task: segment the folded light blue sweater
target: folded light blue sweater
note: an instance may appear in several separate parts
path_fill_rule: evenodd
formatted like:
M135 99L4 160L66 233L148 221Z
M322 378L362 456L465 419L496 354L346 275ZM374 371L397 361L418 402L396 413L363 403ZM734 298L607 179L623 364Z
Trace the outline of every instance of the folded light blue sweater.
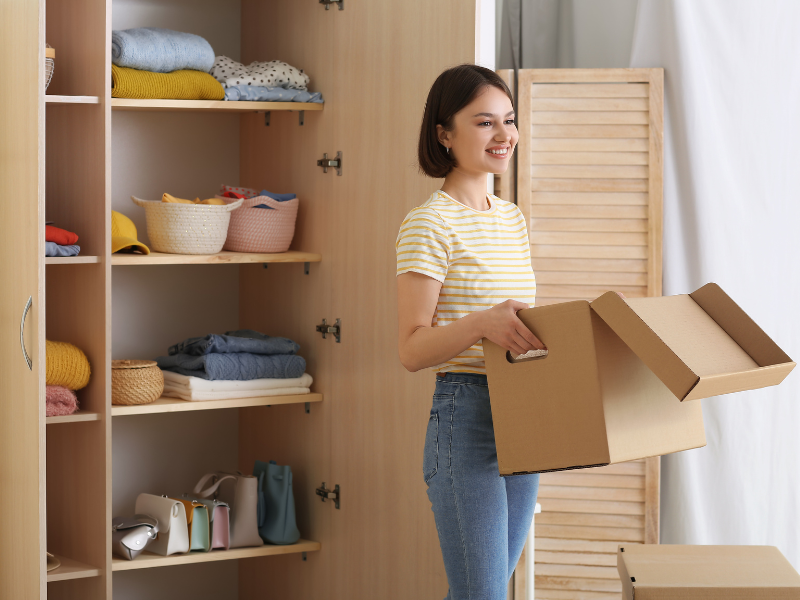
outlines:
M205 39L197 35L159 28L136 28L124 30L112 30L112 62L118 66L159 73L166 73L185 69L209 72L214 65L215 57L212 47Z

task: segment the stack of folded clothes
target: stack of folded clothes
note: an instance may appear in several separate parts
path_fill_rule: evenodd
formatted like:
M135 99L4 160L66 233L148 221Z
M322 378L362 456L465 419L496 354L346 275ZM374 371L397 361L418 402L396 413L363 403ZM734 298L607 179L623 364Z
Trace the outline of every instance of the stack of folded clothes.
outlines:
M158 28L137 28L112 31L112 97L146 99L215 100L323 102L321 94L308 92L309 77L300 70L280 61L254 62L246 66L224 56L215 57L213 49L207 40L197 35Z
M225 92L221 84L209 74L215 60L214 52L208 41L198 35L157 28L137 28L112 31L112 97L146 99L219 100L224 100Z
M233 101L306 102L324 103L320 93L308 92L309 76L301 70L281 61L253 62L246 66L225 56L217 56L210 73L225 89L225 99Z
M46 416L63 416L73 414L78 408L76 391L88 386L91 374L90 364L85 354L79 348L69 343L46 340Z
M288 338L273 337L251 330L228 331L225 335L212 334L199 338L190 338L170 348L168 356L156 358L158 365L164 372L164 396L193 401L214 400L309 393L312 379L305 371L306 361L296 354L300 346Z
M78 240L78 235L72 232L49 225L46 225L45 232L45 257L61 257L78 256L81 247L75 244Z

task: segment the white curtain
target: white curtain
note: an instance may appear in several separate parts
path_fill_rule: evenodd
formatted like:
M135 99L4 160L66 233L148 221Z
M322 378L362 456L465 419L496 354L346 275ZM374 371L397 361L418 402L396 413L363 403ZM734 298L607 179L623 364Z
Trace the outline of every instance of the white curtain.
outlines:
M664 294L688 293L710 280L719 283L792 358L800 359L800 34L800 2L791 0L640 0L630 66L665 67L665 179ZM781 386L703 400L708 447L663 458L661 543L706 544L764 544L777 546L797 569L800 563L800 375L798 368Z

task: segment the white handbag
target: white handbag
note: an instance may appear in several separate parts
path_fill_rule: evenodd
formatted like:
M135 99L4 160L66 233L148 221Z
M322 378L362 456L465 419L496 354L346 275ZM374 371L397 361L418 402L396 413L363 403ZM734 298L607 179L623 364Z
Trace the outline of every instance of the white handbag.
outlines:
M189 535L185 508L182 502L167 497L143 493L138 496L135 505L135 512L153 517L158 521L159 529L157 539L147 546L148 551L165 556L189 551Z
M262 546L264 543L259 534L257 513L258 499L258 480L252 476L242 475L239 471L234 474L219 472L207 474L201 478L193 490L193 494L201 498L209 498L213 497L227 504L230 508L230 548L257 546Z

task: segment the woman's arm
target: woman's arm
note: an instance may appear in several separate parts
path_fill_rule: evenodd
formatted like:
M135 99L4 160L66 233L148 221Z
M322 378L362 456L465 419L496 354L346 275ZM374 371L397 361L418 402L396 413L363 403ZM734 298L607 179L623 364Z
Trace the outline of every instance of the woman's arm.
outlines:
M530 307L526 304L513 300L508 300L490 309L472 313L444 327L432 327L432 321L442 284L433 278L414 272L407 272L397 276L398 290L399 345L400 360L404 367L411 372L443 363L460 354L481 339L485 337L515 354L523 354L533 349L545 349L544 345L527 328L515 314L519 310Z

